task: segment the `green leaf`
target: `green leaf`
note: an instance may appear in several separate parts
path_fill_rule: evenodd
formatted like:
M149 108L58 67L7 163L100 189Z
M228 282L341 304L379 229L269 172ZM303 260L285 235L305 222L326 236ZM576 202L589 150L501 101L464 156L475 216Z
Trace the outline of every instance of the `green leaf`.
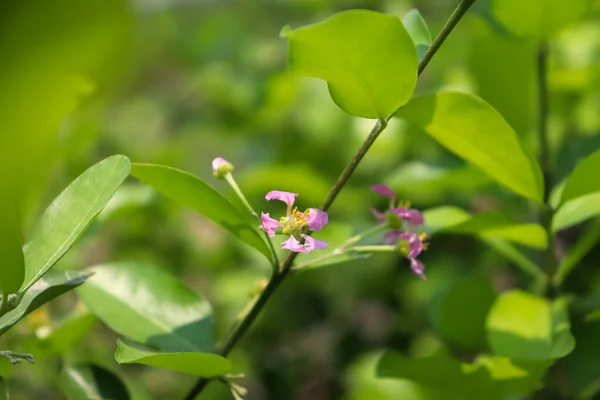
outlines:
M592 399L600 390L600 348L597 344L600 336L600 321L594 321L583 324L574 331L577 341L577 345L573 352L564 359L565 372L567 387L571 395L570 398L585 399Z
M584 221L600 214L600 191L573 199L560 206L554 215L552 222L552 230L555 232L569 227Z
M424 227L424 231L430 235L449 227L454 226L469 220L472 217L469 213L458 207L452 206L441 206L423 211L423 215L425 223Z
M36 334L39 340L36 344L45 354L50 355L65 354L78 344L81 340L91 329L97 323L97 317L88 310L84 309L77 309L53 326L46 329L40 329L36 330Z
M572 0L567 3L563 0L529 0L525 2L518 0L492 0L492 11L495 17L503 24L505 28L516 36L533 38L538 40L550 37L557 33L565 26L575 23L585 15L591 4L591 0Z
M36 309L44 304L84 283L90 275L76 272L54 271L49 271L43 278L39 280L25 293L18 306L0 318L0 335L7 331L11 327L21 319Z
M489 176L516 193L541 203L543 198L543 187L539 178L541 173L538 164L534 162L522 146L515 132L499 113L483 100L471 94L449 91L415 98L398 112L397 116L419 126L443 146L478 167Z
M426 22L418 10L419 9L411 9L402 19L403 24L411 37L416 47L419 61L420 61L431 45L433 40L428 26Z
M138 263L114 263L96 266L90 269L94 274L87 284L77 289L78 295L88 308L114 331L131 339L157 348L163 351L175 352L182 351L211 352L212 345L211 307L205 299L181 283L166 271L153 265Z
M168 369L189 374L200 377L212 378L223 375L231 370L232 367L230 361L216 354L191 352L180 352L162 353L137 343L129 342L118 340L115 356L116 361L121 364L129 364L134 363L141 364Z
M98 400L129 400L130 396L126 386L118 376L104 368L91 364L79 364L67 367L60 373L59 384L68 400L87 400L91 399Z
M525 255L513 245L502 239L490 237L479 237L482 241L519 267L524 272L533 278L540 279L544 279L545 276L541 269L529 258Z
M158 165L136 163L132 165L131 174L140 180L150 185L163 194L176 202L201 214L228 230L240 239L255 248L271 260L270 250L257 229L249 224L248 220L232 203L204 181L191 174L174 168Z
M560 204L564 204L569 201L577 198L595 193L600 192L600 180L596 178L600 172L600 150L598 150L581 161L577 164L572 173L565 182L565 186L562 192L561 200Z
M286 32L285 36L289 39L288 59L290 71L298 75L317 78L327 81L332 99L345 111L358 117L383 119L408 102L414 91L417 79L418 58L414 43L398 17L365 10L350 10L336 14L322 22Z
M489 281L476 277L466 277L453 282L441 291L433 298L428 307L429 315L433 323L434 328L439 335L448 342L463 349L472 349L477 350L485 348L486 342L485 322L487 314L495 299L495 293Z
M20 291L25 291L40 278L63 256L86 229L108 202L119 186L129 174L130 162L125 156L117 155L108 158L98 163L87 170L68 186L47 208L35 227L31 237L24 249L25 261L25 279Z
M547 247L547 235L543 227L537 224L532 223L524 224L519 224L509 219L503 214L496 210L492 210L472 215L470 219L457 225L451 226L444 229L447 233L476 234L482 237L490 237L499 238L525 245L533 248L544 249Z
M551 302L546 299L518 290L511 290L499 296L491 309L487 319L488 342L495 354L517 360L545 360L563 357L572 351L575 345L573 336L571 335L565 301L561 299Z

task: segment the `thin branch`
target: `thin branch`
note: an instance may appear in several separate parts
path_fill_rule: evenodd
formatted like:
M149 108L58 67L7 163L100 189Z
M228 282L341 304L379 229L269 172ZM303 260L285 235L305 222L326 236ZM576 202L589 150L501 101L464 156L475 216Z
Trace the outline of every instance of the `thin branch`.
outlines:
M275 273L247 315L218 352L221 356L226 357L251 326L271 296L288 275L298 254L291 252L281 265L279 273ZM398 110L386 117L386 118L377 122L350 162L346 167L334 185L321 207L324 211L328 210L360 162L376 139L387 126L388 122ZM418 65L418 76L422 73L440 47L467 11L476 0L461 0L452 14ZM193 400L206 386L210 379L200 378L184 400Z

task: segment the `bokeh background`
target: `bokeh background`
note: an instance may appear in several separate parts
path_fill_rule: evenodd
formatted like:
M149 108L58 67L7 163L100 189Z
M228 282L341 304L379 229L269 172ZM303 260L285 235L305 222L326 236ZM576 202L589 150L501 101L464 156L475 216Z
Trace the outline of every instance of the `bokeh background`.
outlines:
M0 67L0 166L27 200L27 227L52 199L84 169L112 154L124 154L133 161L166 164L197 174L233 198L230 189L211 176L210 161L219 155L234 163L236 180L256 209L278 211L264 200L265 192L275 189L299 192L299 206L317 208L374 123L347 115L331 101L325 83L286 74L287 42L278 35L283 26L307 25L349 8L365 8L403 16L410 8L418 8L435 35L455 7L455 0L91 0L5 1L0 7L0 49L4 61ZM349 400L426 399L424 389L407 381L385 381L374 378L375 362L384 349L393 348L412 356L428 355L444 345L464 361L486 346L482 321L497 291L528 285L527 279L502 255L470 236L436 236L422 259L427 267L427 282L412 275L407 261L399 255L382 255L298 273L284 284L231 357L237 372L244 373L250 399ZM265 260L217 226L130 179L72 251L60 263L58 268L77 269L108 261L141 260L161 266L209 299L215 310L215 332L221 338L270 270ZM395 119L374 145L330 211L331 229L358 233L376 223L368 208L386 205L368 187L386 182L421 210L450 203L474 212L498 208L522 222L534 218L527 204L496 185L415 128ZM535 149L536 108L535 43L510 37L489 13L489 1L479 0L440 50L418 83L417 94L444 88L476 93L496 107L525 140ZM37 352L37 364L2 368L11 378L13 399L62 399L56 383L62 365L82 360L95 362L123 375L137 399L181 399L195 380L182 374L138 366L118 366L113 358L116 335L101 323L89 318L90 331L71 349L50 352L39 339L63 318L83 308L73 293L36 312L2 338L0 347ZM563 178L579 159L600 148L600 19L598 2L583 21L565 30L551 42L550 101L550 131L557 178ZM566 290L586 294L579 307L591 309L600 305L600 276L596 267L599 251L593 251L566 284ZM231 399L226 386L213 382L200 399ZM561 233L561 245L567 246L585 226ZM35 151L23 153L20 142L35 143ZM47 138L60 122L58 144ZM18 171L9 168L12 161L24 166ZM600 369L600 358L586 363Z

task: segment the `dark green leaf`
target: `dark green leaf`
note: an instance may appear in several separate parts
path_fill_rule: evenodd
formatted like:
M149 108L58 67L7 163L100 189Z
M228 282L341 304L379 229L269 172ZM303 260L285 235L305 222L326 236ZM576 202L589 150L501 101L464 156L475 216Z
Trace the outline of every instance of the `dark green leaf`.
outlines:
M163 351L174 352L186 351L197 352L210 352L212 348L211 308L207 301L187 287L163 269L152 265L137 263L114 263L94 267L89 270L95 274L86 284L78 289L79 296L92 312L116 332L138 342L153 346Z
M576 243L569 248L566 255L560 262L555 278L555 283L560 285L566 277L579 263L595 246L600 240L600 220L596 219L593 223L582 232Z
M79 364L67 367L61 372L60 379L60 386L68 400L129 400L130 396L126 386L118 376L104 368L91 364Z
M411 9L402 19L402 21L413 41L417 50L419 61L422 58L432 44L432 37L426 22L418 10L419 9Z
M511 290L499 296L493 306L487 318L488 341L495 354L517 360L547 360L563 357L573 350L575 343L569 329L570 326L565 308L565 301L561 299L551 302L546 299L518 290Z
M140 180L150 185L160 192L178 203L191 209L210 219L228 230L240 239L258 250L268 258L271 258L270 250L257 229L249 224L248 220L232 203L204 181L193 175L177 169L165 166L146 164L133 164L131 174Z
M515 132L499 113L483 100L471 94L448 91L415 98L398 112L397 116L417 125L445 147L478 167L489 176L520 195L542 202L543 190L539 177L541 173L538 164L534 162L523 148Z
M7 293L14 293L18 291L24 279L25 271L24 257L20 240L21 235L20 228L20 218L18 218L18 213L12 198L8 193L3 193L0 199L0 291Z
M412 39L398 17L365 10L349 10L337 14L322 22L283 33L289 40L288 54L290 71L302 76L313 77L327 81L332 99L345 111L353 115L366 118L384 118L406 103L410 98L416 85L418 57Z
M130 162L126 157L118 155L108 158L89 168L66 188L47 208L34 229L31 237L24 249L25 259L25 279L21 291L26 290L46 273L70 248L104 207L128 174L130 169Z
M0 334L5 332L21 319L36 309L44 304L84 283L88 279L90 275L76 272L54 271L49 271L43 278L39 280L25 293L18 306L0 318Z
M230 371L231 367L231 363L226 359L216 354L191 352L178 352L162 353L137 343L118 340L115 356L116 361L121 364L129 364L134 363L169 369L189 374L200 377L210 378L220 376Z

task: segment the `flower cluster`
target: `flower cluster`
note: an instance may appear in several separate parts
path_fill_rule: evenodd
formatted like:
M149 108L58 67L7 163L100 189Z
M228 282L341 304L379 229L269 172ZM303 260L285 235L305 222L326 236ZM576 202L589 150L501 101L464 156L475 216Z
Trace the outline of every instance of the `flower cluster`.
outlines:
M314 250L323 249L327 247L327 242L315 239L305 234L305 226L311 231L318 231L324 227L328 222L328 216L326 212L315 208L310 208L302 212L298 211L293 205L298 194L275 190L267 193L266 200L279 200L287 204L287 209L286 215L278 220L272 219L268 213L261 213L262 228L270 238L275 236L275 230L280 230L281 234L289 235L289 239L281 244L281 248L295 252L308 253ZM300 243L299 239L304 239L304 243Z
M411 209L409 204L398 204L396 201L396 194L392 189L385 185L379 184L370 188L377 193L390 199L390 204L388 210L381 212L373 208L371 210L381 225L386 223L388 230L385 234L384 239L386 244L398 244L402 252L410 262L412 271L420 277L425 279L424 266L417 258L423 250L426 250L427 244L423 241L427 238L425 233L419 233L415 232L415 228L424 223L424 218L421 212L415 209Z

